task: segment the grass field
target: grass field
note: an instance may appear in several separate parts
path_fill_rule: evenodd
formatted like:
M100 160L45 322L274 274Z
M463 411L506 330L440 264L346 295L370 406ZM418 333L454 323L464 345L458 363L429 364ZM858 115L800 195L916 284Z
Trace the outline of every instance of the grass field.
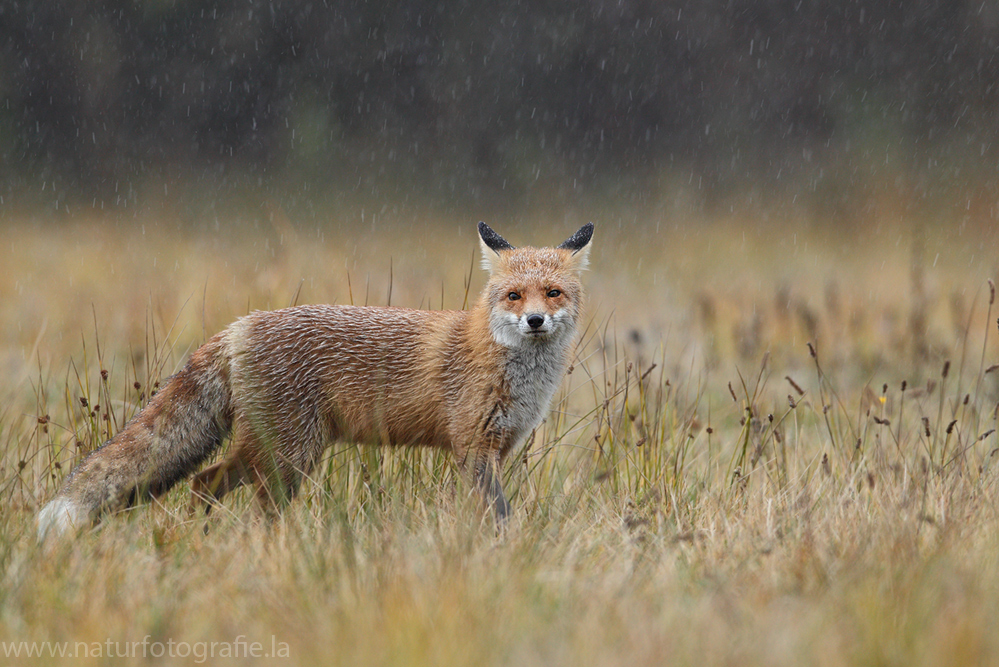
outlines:
M237 493L208 521L186 517L186 483L157 503L117 514L70 543L43 549L35 544L34 516L81 454L97 446L140 409L154 384L179 368L190 351L242 313L312 301L459 308L482 286L473 220L441 220L410 213L345 211L310 227L273 210L259 220L190 231L166 218L77 220L56 226L35 220L7 221L0 251L0 646L16 664L143 661L160 653L178 665L249 654L259 663L408 664L944 665L999 663L999 503L996 414L999 403L999 310L990 281L999 278L999 240L992 224L953 214L927 225L890 215L870 224L823 226L807 220L684 219L652 212L596 218L586 329L553 413L504 472L515 515L502 534L481 514L442 452L336 446L303 495L274 523L256 518L249 493ZM560 242L587 219L487 221L515 244Z

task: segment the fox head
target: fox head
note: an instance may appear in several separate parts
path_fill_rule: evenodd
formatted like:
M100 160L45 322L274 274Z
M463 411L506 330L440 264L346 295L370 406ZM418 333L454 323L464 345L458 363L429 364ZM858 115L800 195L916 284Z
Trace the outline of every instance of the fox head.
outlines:
M530 247L515 248L484 223L480 221L478 228L482 251L482 266L491 273L482 298L488 311L491 333L496 342L508 348L519 348L551 342L568 342L574 334L580 313L583 296L580 272L586 268L594 224L588 223L557 247L536 248Z

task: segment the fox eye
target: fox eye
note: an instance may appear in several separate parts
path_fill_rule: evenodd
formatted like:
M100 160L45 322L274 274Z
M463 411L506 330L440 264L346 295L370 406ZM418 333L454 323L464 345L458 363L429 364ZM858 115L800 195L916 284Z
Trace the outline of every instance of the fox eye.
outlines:
M510 292L508 295L508 299L512 301L518 300L522 297L516 292Z
M550 298L556 298L561 295L561 291L557 289L552 289L547 292L547 297Z

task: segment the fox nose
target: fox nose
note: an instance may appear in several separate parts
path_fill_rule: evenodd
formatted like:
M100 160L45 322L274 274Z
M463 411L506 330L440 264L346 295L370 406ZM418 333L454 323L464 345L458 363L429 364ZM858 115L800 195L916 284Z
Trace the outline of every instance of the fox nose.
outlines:
M531 329L538 329L543 325L545 320L543 316L538 314L533 314L527 317L527 322Z

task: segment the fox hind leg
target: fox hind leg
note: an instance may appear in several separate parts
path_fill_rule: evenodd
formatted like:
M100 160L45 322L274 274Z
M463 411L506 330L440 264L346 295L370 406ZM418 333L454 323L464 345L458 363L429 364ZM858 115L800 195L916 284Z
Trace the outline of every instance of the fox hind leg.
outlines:
M329 441L320 430L309 430L304 433L284 434L271 447L259 447L254 449L255 455L252 464L252 479L256 488L256 498L259 506L269 517L274 517L296 497L305 478L311 475L325 448L324 443Z
M254 452L257 448L257 442L244 419L237 418L233 427L234 434L229 454L225 459L203 470L191 480L191 499L187 514L192 516L203 507L205 515L209 514L213 506L219 504L228 493L254 480Z
M207 515L214 504L219 504L225 495L245 484L253 484L258 507L269 517L275 517L297 494L303 479L311 473L324 450L323 443L327 441L321 428L311 428L304 431L275 432L266 424L238 417L234 426L234 436L229 457L207 468L194 477L191 483L191 502L188 513L193 515L203 506Z
M206 515L210 513L213 506L220 503L223 497L233 490L245 484L251 480L251 472L243 460L239 452L207 468L195 476L191 482L191 499L188 511L189 515L193 515L203 507Z

